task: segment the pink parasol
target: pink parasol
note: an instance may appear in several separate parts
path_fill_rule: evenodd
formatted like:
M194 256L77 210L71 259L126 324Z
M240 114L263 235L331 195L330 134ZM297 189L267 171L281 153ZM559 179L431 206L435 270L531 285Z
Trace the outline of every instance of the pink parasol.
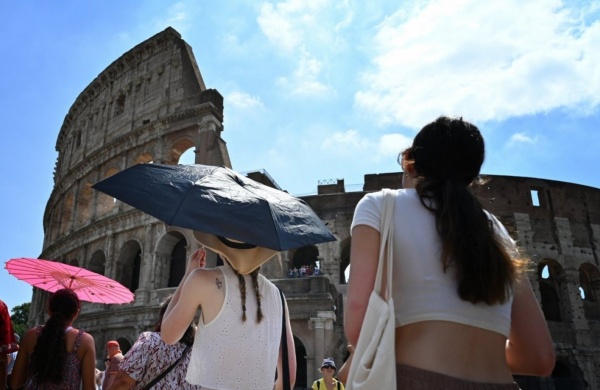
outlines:
M28 258L17 258L6 261L5 266L9 273L21 280L27 282L33 286L49 292L54 292L63 288L73 289L81 300L95 303L114 304L128 303L134 301L134 294L121 284L107 277L83 268L52 261Z

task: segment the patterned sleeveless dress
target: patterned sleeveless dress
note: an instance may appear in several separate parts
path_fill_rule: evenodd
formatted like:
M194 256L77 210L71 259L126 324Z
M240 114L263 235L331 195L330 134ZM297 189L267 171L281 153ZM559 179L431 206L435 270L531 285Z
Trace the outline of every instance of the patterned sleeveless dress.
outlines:
M41 384L36 383L34 379L30 376L31 380L29 380L26 386L26 390L80 390L81 386L81 362L77 356L77 352L80 346L84 331L80 329L74 343L73 350L69 353L67 353L64 367L63 368L63 381L60 383L54 383L50 382ZM39 337L42 330L42 326L39 326L36 331Z

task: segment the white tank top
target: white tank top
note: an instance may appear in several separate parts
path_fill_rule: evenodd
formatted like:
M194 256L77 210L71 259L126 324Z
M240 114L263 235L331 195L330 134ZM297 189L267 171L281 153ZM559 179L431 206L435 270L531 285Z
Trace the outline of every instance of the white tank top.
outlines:
M504 304L490 305L483 303L472 304L459 298L454 270L451 265L445 273L441 262L442 245L436 228L434 214L423 206L415 189L402 189L397 191L393 220L394 226L394 258L392 286L397 327L422 321L435 320L456 322L496 332L508 337L511 325L512 294ZM380 231L380 214L383 200L382 191L365 195L357 205L352 226L366 225ZM514 256L516 252L516 247L503 225L492 215L488 213L495 232L505 244L507 251Z
M259 274L258 279L262 310L264 317L260 323L256 322L257 303L251 277L245 275L246 289L246 321L242 323L242 305L238 278L229 266L222 266L217 268L224 274L225 297L223 305L216 317L209 323L205 324L200 320L193 347L185 381L211 389L258 389L273 390L282 329L282 310L281 299L277 287L263 276Z

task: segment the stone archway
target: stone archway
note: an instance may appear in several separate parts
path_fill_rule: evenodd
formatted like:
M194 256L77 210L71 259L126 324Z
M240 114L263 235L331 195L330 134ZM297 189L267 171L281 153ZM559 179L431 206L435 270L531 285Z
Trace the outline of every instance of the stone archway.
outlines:
M541 297L541 304L544 315L547 321L562 321L562 312L561 305L559 276L563 274L562 268L558 262L550 259L546 259L539 263L538 268L538 280Z
M342 284L348 284L347 275L349 275L350 260L351 238L349 237L345 239L340 243L341 253L340 260L341 260L340 264L340 268L339 283Z
M185 269L187 260L187 241L185 237L181 232L175 231L169 231L160 240L156 248L156 253L158 262L155 274L155 279L154 283L156 288L174 287L178 286L185 273Z
M600 320L600 303L599 299L600 291L600 271L596 266L590 263L583 263L579 269L581 294L585 316L589 320Z
M135 292L139 286L141 263L141 246L136 240L130 240L123 245L120 251L117 263L117 268L116 279L124 286L128 288L131 292Z
M306 349L301 341L294 335L295 352L297 364L297 369L296 382L294 388L296 389L300 389L311 388L307 383L307 372Z
M99 274L104 275L105 273L106 256L102 250L96 250L92 255L88 264L88 269Z

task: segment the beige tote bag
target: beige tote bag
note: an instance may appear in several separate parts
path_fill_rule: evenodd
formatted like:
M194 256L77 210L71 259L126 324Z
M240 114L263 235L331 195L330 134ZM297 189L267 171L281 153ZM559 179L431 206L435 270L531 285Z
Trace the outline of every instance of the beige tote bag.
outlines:
M395 322L394 305L392 295L393 237L393 214L395 199L394 193L388 189L383 189L383 204L381 214L381 239L377 272L374 289L371 294L350 368L346 389L351 390L357 390L396 389L395 334ZM385 291L382 289L383 269L387 270L386 275L387 281Z

